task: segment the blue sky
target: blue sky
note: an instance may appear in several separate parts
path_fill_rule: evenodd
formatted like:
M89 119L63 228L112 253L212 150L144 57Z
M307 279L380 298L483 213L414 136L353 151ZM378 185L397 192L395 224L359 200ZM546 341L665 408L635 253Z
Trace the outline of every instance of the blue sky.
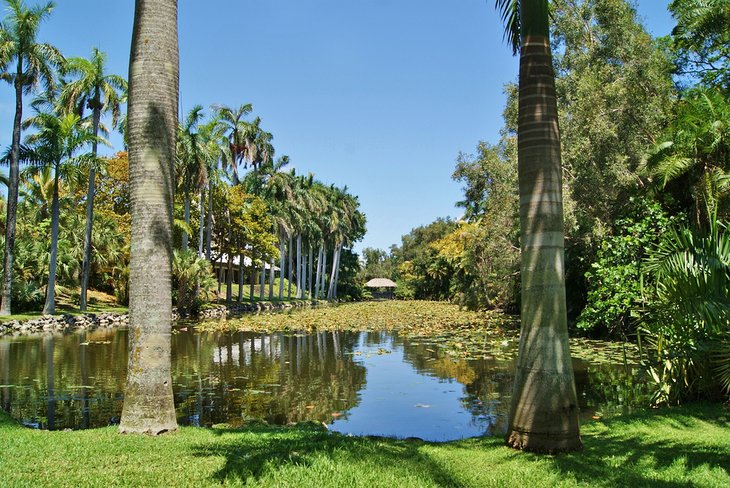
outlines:
M502 40L501 24L490 0L179 0L181 101L184 112L196 105L252 103L265 129L273 133L277 155L287 154L299 173L311 172L324 182L347 186L359 199L368 219L368 233L356 249L367 246L387 248L415 226L426 224L441 216L459 217L460 186L450 179L458 151L472 152L479 140L497 142L504 99L503 84L517 79L517 61ZM109 70L126 77L134 6L133 0L59 0L51 17L41 28L41 39L59 47L66 56L88 56L93 45L108 53ZM637 9L652 35L665 35L671 30L672 20L666 9L669 0L638 0ZM0 87L0 145L10 143L14 102L11 86ZM118 136L111 141L121 147Z

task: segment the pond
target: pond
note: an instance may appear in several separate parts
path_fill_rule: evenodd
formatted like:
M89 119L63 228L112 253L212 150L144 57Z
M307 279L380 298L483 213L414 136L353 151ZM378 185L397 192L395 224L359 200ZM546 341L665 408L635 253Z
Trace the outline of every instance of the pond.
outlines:
M310 420L325 423L330 430L352 435L374 435L442 441L482 435L501 435L505 433L513 376L516 341L505 341L499 352L481 359L467 360L449 355L431 341L400 336L397 332L248 333L196 333L191 326L172 335L172 372L178 421L183 425L206 426L222 423L238 426L255 419L281 425ZM29 427L55 430L97 427L119 423L128 355L127 329L100 329L96 331L0 338L0 406ZM647 402L647 388L637 366L625 360L620 347L608 343L584 341L573 345L574 365L583 421L629 411Z

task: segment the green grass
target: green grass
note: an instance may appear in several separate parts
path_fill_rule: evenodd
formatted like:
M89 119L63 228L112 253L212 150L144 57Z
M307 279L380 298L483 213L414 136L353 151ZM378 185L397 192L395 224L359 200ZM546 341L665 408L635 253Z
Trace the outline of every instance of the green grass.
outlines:
M94 290L89 290L87 309L85 312L81 312L78 305L79 299L79 289L72 290L62 287L58 287L56 291L56 306L55 315L60 315L67 314L76 315L90 313L127 313L129 308L116 304L114 297L105 293ZM0 316L0 322L16 320L25 320L38 318L45 315L39 310L3 316Z
M476 487L499 486L650 486L669 487L692 486L730 486L730 427L727 408L720 405L694 405L686 407L653 411L584 426L582 431L586 449L580 453L558 456L539 456L518 452L504 447L500 438L482 438L439 444L416 441L348 437L330 433L315 424L283 428L254 425L241 430L188 428L156 438L119 435L113 427L83 431L44 432L22 428L0 411L0 470L3 486L211 486L219 484L286 487L359 487L455 486Z

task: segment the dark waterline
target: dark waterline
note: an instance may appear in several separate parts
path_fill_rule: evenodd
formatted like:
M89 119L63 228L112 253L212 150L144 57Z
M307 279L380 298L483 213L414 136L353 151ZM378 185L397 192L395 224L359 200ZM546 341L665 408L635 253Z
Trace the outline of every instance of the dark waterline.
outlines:
M442 441L482 435L500 435L505 432L514 365L512 344L493 358L466 361L443 353L430 341L404 338L393 332L325 332L310 334L201 333L183 330L172 336L172 372L178 421L181 425L208 426L221 423L237 426L254 419L282 425L305 421L324 422L332 430L355 435L377 435ZM89 428L118 423L122 405L128 353L127 329L106 330L0 339L0 405L27 426L44 429ZM589 421L598 411L601 416L621 413L645 401L646 389L635 367L625 364L619 356L608 360L604 355L601 360L573 359L583 419Z

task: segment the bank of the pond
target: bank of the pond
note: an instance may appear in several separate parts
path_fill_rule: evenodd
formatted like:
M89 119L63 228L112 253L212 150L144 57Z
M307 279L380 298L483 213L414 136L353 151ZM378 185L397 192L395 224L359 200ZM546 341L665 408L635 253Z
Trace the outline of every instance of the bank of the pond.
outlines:
M7 334L21 335L30 333L45 332L60 332L78 329L93 329L128 325L129 321L128 312L101 312L99 313L68 313L52 315L21 315L0 320L0 336ZM264 312L280 311L317 305L322 305L322 302L299 300L292 301L272 302L263 301L222 305L209 305L203 308L198 316L192 319L207 321L235 317ZM179 320L177 312L173 309L173 320Z
M554 457L519 453L504 447L499 438L478 438L441 444L376 438L359 438L334 434L312 424L281 428L257 425L234 430L223 426L212 429L188 428L156 438L119 435L114 427L81 431L46 432L23 428L0 410L0 470L3 486L202 486L227 485L321 487L386 487L503 486L730 486L730 427L727 407L704 404L652 411L583 426L582 431L585 447L584 452Z

